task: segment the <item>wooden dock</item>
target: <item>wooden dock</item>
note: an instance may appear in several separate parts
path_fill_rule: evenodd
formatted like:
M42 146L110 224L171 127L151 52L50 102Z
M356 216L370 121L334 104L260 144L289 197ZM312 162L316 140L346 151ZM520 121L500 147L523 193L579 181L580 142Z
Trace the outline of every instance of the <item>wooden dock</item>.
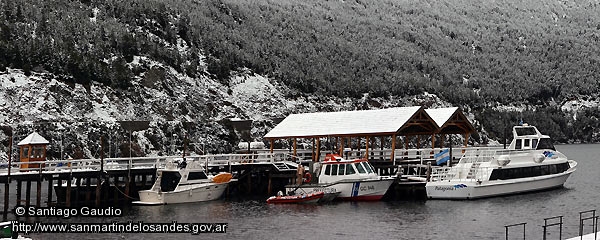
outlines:
M48 206L62 206L69 207L77 205L100 206L113 205L138 199L138 191L151 188L156 179L156 170L164 167L167 162L181 160L182 156L162 157L117 158L47 161L18 163L13 163L8 168L0 170L0 184L4 183L3 215L5 220L12 207L19 205L41 207ZM191 156L186 156L186 161L199 161L209 173L232 172L238 181L231 185L229 192L234 191L241 194L270 194L275 189L282 189L295 175L298 164L290 161L286 154L234 154ZM16 192L16 199L13 206L9 201L11 192ZM47 196L42 200L42 188L46 188ZM22 167L26 164L37 167ZM11 191L11 187L17 188Z
M42 207L49 206L112 206L137 200L139 190L150 189L155 182L157 169L163 168L167 162L181 160L182 156L162 156L156 157L117 158L68 160L54 160L34 162L18 162L10 164L9 168L0 169L0 184L4 183L3 215L5 219L13 207L18 205ZM277 150L272 153L266 150L248 154L231 154L186 156L186 161L198 161L210 173L231 172L237 181L231 183L225 195L238 197L257 196L268 196L280 190L284 190L287 184L294 183L298 164L309 166L313 153L309 150L298 150L295 156L285 150ZM384 149L380 151L374 150L369 151L369 160L381 176L400 176L404 174L425 174L421 170L425 163L433 161L433 155L436 149L415 149L405 150L397 149L394 159L390 159L389 150ZM403 181L399 179L390 189L387 199L410 198L418 198L424 196L424 182ZM344 157L350 158L365 157L366 150L349 151ZM12 205L9 201L11 192L17 195ZM44 188L46 197L41 196Z

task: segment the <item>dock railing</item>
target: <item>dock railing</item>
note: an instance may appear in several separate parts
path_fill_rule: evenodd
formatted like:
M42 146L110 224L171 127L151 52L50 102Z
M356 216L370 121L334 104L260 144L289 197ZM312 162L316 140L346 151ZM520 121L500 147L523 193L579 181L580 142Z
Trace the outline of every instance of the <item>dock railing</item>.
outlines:
M34 172L65 172L82 171L119 170L164 168L166 163L170 160L175 161L180 161L184 158L180 156L160 156L156 157L133 157L119 158L93 159L80 159L52 160L24 162L15 162L11 163L10 174L8 168L0 169L0 175L13 175L26 174ZM185 156L187 162L195 161L206 167L223 166L242 164L259 164L272 163L286 161L298 162L299 159L287 153L256 153L254 154L221 154L211 155ZM33 165L37 167L30 167Z

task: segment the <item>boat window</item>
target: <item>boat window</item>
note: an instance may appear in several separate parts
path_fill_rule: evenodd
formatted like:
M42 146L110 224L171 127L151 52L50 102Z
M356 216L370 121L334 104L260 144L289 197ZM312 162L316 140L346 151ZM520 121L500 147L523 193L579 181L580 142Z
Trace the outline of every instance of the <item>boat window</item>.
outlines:
M325 175L331 175L331 165L326 165L325 170Z
M161 191L165 192L174 191L178 184L180 180L181 176L178 172L162 172L161 177Z
M347 164L346 169L346 175L351 175L356 173L352 165L353 164Z
M518 136L533 135L538 135L533 127L518 127L520 128L515 128L516 133Z
M358 172L363 174L367 172L365 170L362 165L363 164L358 163L354 163L354 164L356 167L358 171Z
M374 172L373 170L367 162L362 162L366 170L370 173L374 173Z
M530 146L530 139L524 139L524 148L529 148Z
M208 179L208 178L204 172L189 172L188 179L189 180L195 180L204 179Z
M555 148L553 144L551 139L549 138L541 138L538 143L536 149L540 150L541 149L548 149L555 150Z
M338 175L345 175L345 164L340 164L339 166Z
M535 149L537 145L538 141L537 139L532 139L532 146L531 147Z
M338 164L334 164L330 166L332 166L332 167L331 175L335 175L333 176L337 175L338 169Z
M522 147L522 140L520 139L516 139L515 145L515 149L521 149Z
M529 177L533 177L561 173L567 171L570 167L568 163L563 163L559 164L555 164L538 166L518 168L498 169L494 169L490 177L490 180L502 180L515 179Z

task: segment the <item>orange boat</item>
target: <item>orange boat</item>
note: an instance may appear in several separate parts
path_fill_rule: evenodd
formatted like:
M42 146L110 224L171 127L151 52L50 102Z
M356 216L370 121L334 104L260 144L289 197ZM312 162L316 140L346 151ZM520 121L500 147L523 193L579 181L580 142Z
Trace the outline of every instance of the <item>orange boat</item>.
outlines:
M289 196L273 196L267 199L266 202L269 203L276 204L297 203L315 203L319 201L326 194L322 191L318 191L320 192L316 192L305 194L301 194Z

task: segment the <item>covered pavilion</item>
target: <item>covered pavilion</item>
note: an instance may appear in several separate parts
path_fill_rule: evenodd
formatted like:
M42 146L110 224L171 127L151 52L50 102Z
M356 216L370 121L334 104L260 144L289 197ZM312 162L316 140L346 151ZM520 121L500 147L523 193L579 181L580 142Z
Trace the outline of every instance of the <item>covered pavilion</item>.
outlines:
M383 138L391 136L391 149L390 158L394 160L397 136L431 136L432 142L432 149L435 145L435 134L465 134L466 138L475 130L463 113L457 108L426 109L418 106L369 110L291 114L265 135L264 139L269 140L272 153L275 140L293 140L293 155L297 156L297 139L313 139L316 144L313 148L313 161L318 161L320 154L320 146L321 138L336 138L336 146L341 156L345 143L350 144L352 139L357 138L359 142L365 138L366 156L369 156L369 144L372 138L379 137ZM407 149L409 141L404 141Z

